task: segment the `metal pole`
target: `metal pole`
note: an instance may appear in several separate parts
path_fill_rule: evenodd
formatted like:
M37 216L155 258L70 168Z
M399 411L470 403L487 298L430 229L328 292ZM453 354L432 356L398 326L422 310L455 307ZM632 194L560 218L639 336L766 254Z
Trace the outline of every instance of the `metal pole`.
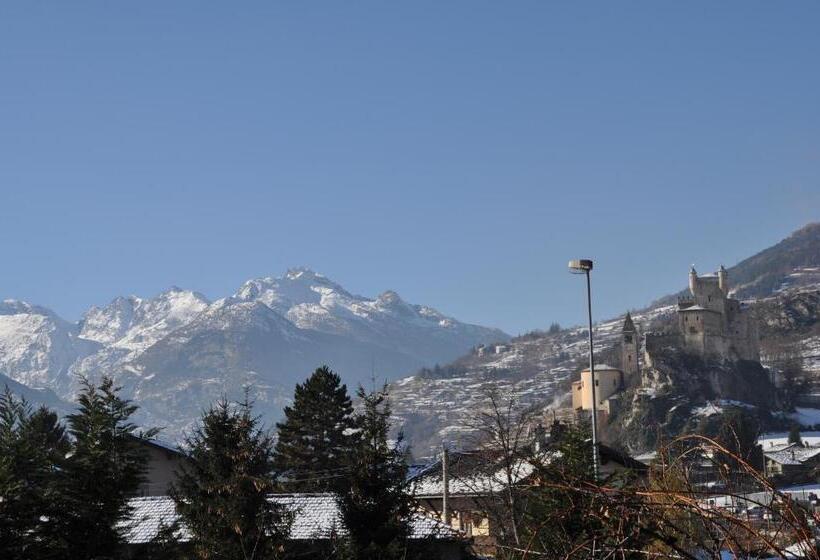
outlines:
M587 290L588 316L589 360L589 366L591 382L592 408L592 436L593 458L593 468L595 481L599 480L599 459L598 448L597 425L597 406L596 381L594 367L593 335L592 326L591 295L590 271L586 270Z
M442 444L442 480L443 484L442 503L442 520L445 525L450 526L448 497L449 499L449 484L448 461L448 453L446 444Z

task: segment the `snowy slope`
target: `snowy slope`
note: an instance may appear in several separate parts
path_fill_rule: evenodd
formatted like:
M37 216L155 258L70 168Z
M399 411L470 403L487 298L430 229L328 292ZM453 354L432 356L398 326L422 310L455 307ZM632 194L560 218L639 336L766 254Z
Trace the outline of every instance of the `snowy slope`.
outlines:
M371 299L354 295L327 278L307 269L292 269L283 277L249 280L234 295L212 302L200 294L174 287L151 298L120 297L103 307L91 307L78 323L69 323L47 309L12 300L0 304L0 373L29 387L51 389L61 399L71 400L80 387L80 375L94 380L106 373L111 374L142 407L141 421L169 427L166 437L176 438L210 402L223 395L240 396L244 385L253 385L255 398L273 420L291 395L294 384L323 363L337 369L351 386L369 379L373 372L381 379L392 379L425 366L454 359L477 344L508 340L508 336L499 330L464 324L427 307L408 304L392 291Z

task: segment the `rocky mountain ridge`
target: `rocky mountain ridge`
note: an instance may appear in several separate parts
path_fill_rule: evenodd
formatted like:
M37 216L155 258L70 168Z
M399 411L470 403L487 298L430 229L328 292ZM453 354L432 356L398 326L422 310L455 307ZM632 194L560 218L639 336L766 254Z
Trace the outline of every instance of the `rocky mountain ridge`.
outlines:
M477 344L508 340L508 336L500 330L464 324L429 307L409 304L390 290L373 299L354 295L322 275L305 268L291 270L281 277L249 280L231 296L212 302L198 293L174 287L151 298L119 297L103 307L91 307L77 324L65 321L50 310L10 299L0 303L0 374L31 389L46 389L69 402L79 389L80 375L97 380L104 372L112 375L141 406L140 422L166 427L166 438L177 438L210 402L224 394L236 397L245 385L253 386L253 396L270 419L275 419L292 394L293 385L323 363L339 370L351 385L367 380L374 370L390 379L432 363L449 361Z

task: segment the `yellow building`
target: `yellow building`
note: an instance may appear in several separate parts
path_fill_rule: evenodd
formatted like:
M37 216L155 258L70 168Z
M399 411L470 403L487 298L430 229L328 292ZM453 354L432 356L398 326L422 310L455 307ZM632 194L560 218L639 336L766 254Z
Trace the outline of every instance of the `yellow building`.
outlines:
M621 370L604 364L595 367L596 388L595 388L598 408L608 412L608 399L624 389L624 375ZM581 379L572 383L572 408L578 410L592 410L592 392L591 375L589 369L581 371Z

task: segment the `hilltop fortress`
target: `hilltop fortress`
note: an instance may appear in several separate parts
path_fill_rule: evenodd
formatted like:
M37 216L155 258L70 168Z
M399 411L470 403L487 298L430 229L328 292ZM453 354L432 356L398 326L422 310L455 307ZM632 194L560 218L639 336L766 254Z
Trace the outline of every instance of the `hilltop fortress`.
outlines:
M733 362L740 360L759 362L758 334L756 325L747 308L738 300L730 297L728 273L722 265L715 274L699 276L693 266L689 274L689 295L679 298L672 329L661 333L648 332L644 336L642 354L639 333L630 313L626 314L620 338L620 369L605 365L596 365L596 393L599 408L606 414L612 413L617 405L619 393L628 387L647 384L648 380L641 378L642 366L653 367L653 354L657 355L663 348L677 348L712 361ZM586 370L581 373L581 379L572 384L572 408L588 410L592 404L590 372Z
M689 273L689 295L679 298L677 313L677 333L658 334L648 333L645 339L645 355L647 362L651 363L651 351L661 345L674 345L706 358L735 361L740 360L759 361L758 330L746 307L738 300L730 297L728 273L722 265L716 274L699 276L693 265Z

